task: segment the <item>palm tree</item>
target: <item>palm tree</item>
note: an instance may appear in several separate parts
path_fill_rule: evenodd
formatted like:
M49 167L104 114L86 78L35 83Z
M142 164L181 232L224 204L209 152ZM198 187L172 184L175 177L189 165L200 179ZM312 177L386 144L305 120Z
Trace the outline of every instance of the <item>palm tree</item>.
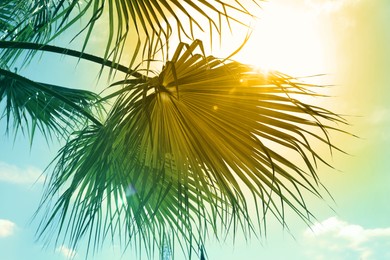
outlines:
M321 183L317 173L317 160L330 166L310 144L318 141L338 150L330 140L328 131L342 131L332 123L346 123L343 118L329 110L299 101L301 96L320 96L311 90L312 86L280 72L259 73L250 66L230 60L206 55L201 41L195 39L195 32L209 23L212 33L221 33L222 27L241 22L255 13L253 8L262 1L210 1L32 0L5 0L0 3L0 101L4 110L2 117L9 129L27 131L32 140L37 129L47 137L55 135L66 142L53 160L39 212L46 212L37 233L41 237L56 231L58 241L67 240L74 249L84 236L88 242L88 249L97 250L108 236L127 245L139 245L152 258L156 247L162 258L178 244L189 259L194 252L204 259L205 238L210 235L220 238L231 232L242 231L248 237L252 234L263 234L266 230L266 220L269 213L285 226L285 206L289 207L309 224L313 216L305 203L304 194L309 193L321 198ZM122 73L122 80L114 82L102 94L33 81L10 69L17 60L24 59L26 65L37 52L52 52L99 64L114 73ZM86 25L75 37L85 37L79 50L72 50L50 44L59 36L75 27L83 18ZM96 22L106 18L103 29L108 32L105 50L98 56L86 53L92 36L97 36ZM169 42L173 34L179 35L180 43L173 55L169 56ZM158 73L150 68L158 56L165 64ZM123 60L122 51L132 45L132 54L130 60ZM284 155L286 150L299 156L301 161L293 161ZM188 45L183 39L191 40ZM135 65L140 58L143 62Z

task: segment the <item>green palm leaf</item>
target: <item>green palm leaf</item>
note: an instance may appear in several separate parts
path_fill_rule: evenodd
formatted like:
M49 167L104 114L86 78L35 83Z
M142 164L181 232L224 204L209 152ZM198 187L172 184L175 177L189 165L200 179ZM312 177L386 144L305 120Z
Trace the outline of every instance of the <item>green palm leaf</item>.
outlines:
M319 142L336 149L330 141L328 134L330 130L341 131L328 124L333 123L345 123L341 117L323 108L300 102L296 96L317 96L310 89L310 85L301 84L292 78L276 72L262 74L254 71L252 67L233 61L223 61L203 54L201 42L196 40L192 45L180 44L171 61L167 62L158 76L144 80L138 79L123 81L123 88L108 97L117 97L104 125L92 125L74 134L57 156L56 163L44 201L51 202L58 193L59 197L52 206L49 202L49 213L42 223L41 234L57 227L59 238L69 239L74 248L81 238L87 236L90 246L97 248L107 235L124 238L124 243L132 245L143 244L152 257L154 246L162 252L166 246L171 250L177 241L189 259L192 252L202 248L208 233L221 238L229 232L243 231L245 235L256 234L264 228L267 215L271 212L283 225L285 207L289 207L305 221L311 222L311 214L306 206L303 194L309 192L321 198L320 183L316 169L317 161L327 162L310 146L312 142ZM301 160L291 160L296 154ZM255 204L254 209L250 207L251 202Z
M4 109L0 118L6 117L7 131L11 122L16 132L20 129L28 128L30 135L31 141L37 127L43 134L68 134L69 129L73 131L72 127L85 124L88 119L97 124L100 124L98 119L95 118L94 114L100 114L103 110L101 104L97 103L99 96L89 91L73 89L42 83L32 81L8 70L0 69L0 99L1 109Z
M82 34L85 38L82 52L84 51L92 35L99 34L103 31L108 31L105 51L103 55L105 59L111 58L115 63L120 60L123 50L131 39L134 54L129 66L131 67L139 52L143 51L143 57L152 58L156 50L168 48L168 38L174 33L178 34L180 39L183 37L192 39L195 29L211 28L220 35L223 25L222 20L226 20L230 27L231 22L242 24L242 15L248 17L252 16L251 7L259 5L259 0L248 1L244 3L235 3L229 4L230 1L215 0L211 1L169 1L165 0L153 1L138 0L134 1L113 0L108 1L100 0L72 0L68 1L60 0L34 0L30 1L20 0L7 0L0 4L0 40L41 43L46 44L81 20L86 19L87 24L78 35ZM1 54L2 62L7 63L14 61L20 54L20 50L3 50ZM94 30L96 26L96 22L107 14L107 21L99 25L99 31ZM183 15L187 21L181 20ZM137 35L136 39L132 38Z
M47 43L52 33L54 18L56 15L54 1L52 0L48 1L36 0L31 1L17 0L5 0L0 3L0 40L19 41L26 41L40 43ZM11 49L13 50L1 50L1 62L2 66L10 62L14 62L21 54L22 50ZM31 54L34 52L28 52Z

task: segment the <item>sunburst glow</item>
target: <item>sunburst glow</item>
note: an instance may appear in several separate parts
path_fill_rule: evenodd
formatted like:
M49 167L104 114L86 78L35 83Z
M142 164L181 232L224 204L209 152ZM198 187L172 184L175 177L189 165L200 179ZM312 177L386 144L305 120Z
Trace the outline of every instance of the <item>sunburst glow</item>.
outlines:
M263 71L276 70L293 75L302 76L311 75L319 73L327 73L327 59L326 54L328 49L323 30L321 30L321 23L314 12L310 12L303 5L281 5L276 2L271 2L264 5L264 12L256 22L251 37L241 52L238 53L234 58L239 60L256 66Z

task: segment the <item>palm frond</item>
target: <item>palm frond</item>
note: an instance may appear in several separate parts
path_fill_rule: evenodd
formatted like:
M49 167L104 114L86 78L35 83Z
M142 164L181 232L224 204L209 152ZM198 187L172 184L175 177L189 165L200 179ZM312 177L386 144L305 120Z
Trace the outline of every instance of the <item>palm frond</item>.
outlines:
M0 40L17 41L25 41L39 43L44 43L48 42L53 32L53 25L57 11L56 4L59 1L51 0L34 0L30 1L18 0L4 0L0 5ZM21 54L22 50L12 49L10 50L3 50L0 52L1 56L1 62L2 66L13 63ZM32 52L30 51L26 58L31 57Z
M132 61L128 61L131 68L138 53L142 52L144 58L152 58L157 50L166 49L168 45L168 39L174 33L178 35L180 39L184 37L192 39L195 29L202 30L209 27L220 34L223 26L222 20L227 20L227 24L234 23L243 24L242 16L249 17L253 16L253 6L258 5L262 0L245 1L245 3L218 0L210 1L174 1L160 0L148 1L138 0L134 1L74 0L67 1L61 0L35 0L31 1L17 0L5 0L0 9L0 39L9 41L30 42L46 44L84 18L87 24L78 35L84 34L85 39L81 51L84 51L93 35L99 34L103 31L108 31L106 46L103 57L118 62L122 55L123 50L131 39L133 48ZM16 59L21 54L20 50L4 50L0 53L2 62L8 64ZM94 30L99 19L107 15L107 21L99 25L99 31ZM186 21L182 21L184 15ZM134 35L138 36L134 39Z
M89 120L96 124L100 124L100 122L95 116L103 111L102 105L98 102L99 96L89 91L73 89L42 83L32 81L6 69L0 69L0 101L3 111L0 118L5 118L8 132L11 122L16 133L19 129L24 130L26 127L32 140L37 127L44 135L51 134L61 135L67 134L71 127L84 124Z
M311 214L305 203L304 194L311 193L321 198L320 183L316 168L317 161L326 162L316 151L311 143L322 143L336 149L330 140L328 131L340 131L329 123L346 123L341 117L331 111L299 101L298 96L317 96L310 89L310 85L300 83L292 78L277 72L262 74L254 71L252 67L233 61L222 61L211 56L203 56L201 41L195 41L192 45L180 44L171 61L167 62L159 75L146 81L134 80L123 81L123 89L114 93L117 98L104 124L100 126L89 126L74 134L57 156L56 163L43 204L48 203L50 212L42 222L41 235L57 227L58 239L68 239L74 248L82 237L88 237L89 246L97 248L108 235L113 239L119 234L119 239L127 245L143 245L152 257L154 247L161 251L167 246L172 250L176 241L188 257L202 249L208 233L220 238L228 233L242 231L246 236L263 231L268 212L285 225L285 207L290 208L306 222L311 222Z

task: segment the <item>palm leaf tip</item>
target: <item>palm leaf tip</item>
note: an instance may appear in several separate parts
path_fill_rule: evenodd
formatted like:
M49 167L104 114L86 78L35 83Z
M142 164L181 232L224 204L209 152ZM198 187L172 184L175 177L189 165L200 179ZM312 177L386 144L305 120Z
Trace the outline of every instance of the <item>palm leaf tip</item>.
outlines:
M227 233L242 230L247 236L263 228L260 223L266 219L267 212L273 214L281 223L285 223L284 207L289 207L306 221L310 221L311 214L302 195L307 191L321 197L315 161L323 160L310 143L313 139L333 147L327 133L333 129L328 123L342 121L336 114L325 109L300 102L296 95L314 95L305 86L282 74L275 72L266 75L254 72L250 66L232 61L222 61L211 56L202 55L200 40L189 45L180 44L171 61L167 62L157 77L143 81L128 81L121 91L116 92L117 98L104 124L100 126L90 126L75 134L60 152L47 195L48 201L64 187L66 187L48 219L48 223L57 216L61 219L60 230L70 230L63 235L75 243L89 232L89 241L101 239L107 235L125 234L126 243L143 244L147 250L153 250L153 245L162 248L167 245L171 247L177 241L188 255L202 248L208 233L221 237ZM301 161L290 159L279 148L294 152ZM250 206L251 201L248 190L256 204L254 218Z

